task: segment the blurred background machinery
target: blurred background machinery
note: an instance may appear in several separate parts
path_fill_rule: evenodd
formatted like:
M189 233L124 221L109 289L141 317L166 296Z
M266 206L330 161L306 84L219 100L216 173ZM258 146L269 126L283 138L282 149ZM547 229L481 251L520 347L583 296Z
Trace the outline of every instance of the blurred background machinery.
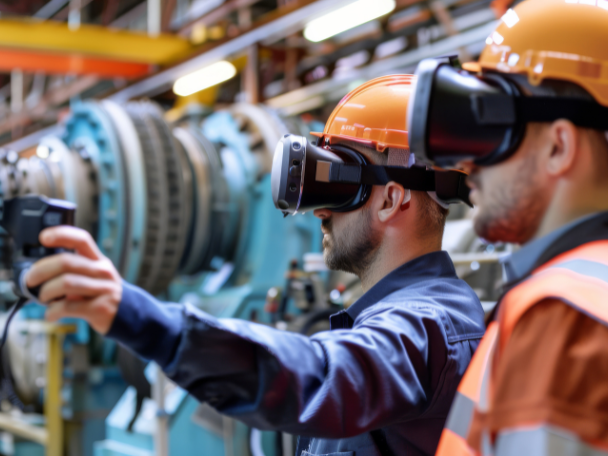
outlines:
M287 130L278 117L273 117L261 106L242 104L204 116L194 106L187 115L170 126L164 119L162 110L152 101L140 101L121 104L107 100L76 103L66 121L61 135L42 137L32 158L3 157L1 185L5 199L33 192L71 201L78 205L76 224L92 233L103 253L110 258L125 279L166 300L189 302L216 316L242 318L272 324L272 309L265 310L268 290L284 281L285 272L293 259L300 262L304 254L320 250L320 229L312 214L284 220L271 201L269 172L274 146ZM88 403L87 396L98 400L100 393L91 386L92 367L97 367L99 375L122 377L130 386L107 421L108 440L95 443L95 455L132 454L164 445L170 454L193 454L193 448L217 447L218 454L233 448L234 454L243 454L242 446L249 447L248 431L217 417L210 407L201 407L151 367L145 375L145 364L120 348L93 335L83 322L76 321L67 342L82 380L81 397L77 397L74 382L64 382L64 420L68 454L93 454L94 441L103 439L103 427L93 415L104 411ZM31 303L9 338L8 353L4 354L7 375L11 375L16 388L13 408L35 412L48 368L40 355L48 351L46 337L34 337L44 308ZM117 402L117 386L104 378L98 381L106 407ZM6 417L25 426L29 417L8 413ZM202 426L189 419L195 412ZM282 307L283 316L290 309Z
M511 0L0 0L0 200L32 193L70 200L78 205L76 224L90 232L124 278L164 300L190 303L218 317L242 318L309 335L329 328L327 316L352 303L362 294L356 277L327 271L320 254L320 228L312 213L284 219L273 207L268 176L274 147L282 134L320 131L331 110L344 95L366 80L388 74L412 72L422 58L457 53L463 61L475 59ZM190 398L155 368L92 332L81 320L52 325L43 321L44 308L31 302L18 315L0 362L0 454L24 456L247 455L287 456L293 453L295 437L249 429ZM489 313L501 290L500 258L511 246L488 244L474 235L469 208L452 206L444 239L459 274L472 285ZM15 300L10 284L13 253L9 239L0 232L0 309L8 309Z

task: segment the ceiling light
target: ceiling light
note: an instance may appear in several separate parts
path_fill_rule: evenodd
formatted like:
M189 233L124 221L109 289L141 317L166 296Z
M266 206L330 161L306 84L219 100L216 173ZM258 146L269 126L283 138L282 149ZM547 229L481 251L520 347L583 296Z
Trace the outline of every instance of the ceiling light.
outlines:
M310 41L315 42L319 42L345 31L389 13L395 9L396 5L395 0L358 0L354 2L325 15L308 23L304 31L304 37Z
M187 96L218 84L223 82L233 77L236 73L236 68L230 62L224 61L220 61L182 77L175 82L173 88L174 93L179 96Z
M50 150L48 146L44 144L39 144L36 150L36 154L39 158L44 159L48 158L50 154Z

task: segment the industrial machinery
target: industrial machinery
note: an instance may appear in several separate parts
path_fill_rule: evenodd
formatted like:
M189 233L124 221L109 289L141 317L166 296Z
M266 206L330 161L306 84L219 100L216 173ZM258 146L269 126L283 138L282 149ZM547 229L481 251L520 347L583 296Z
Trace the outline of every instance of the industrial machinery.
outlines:
M125 280L138 285L163 300L189 302L216 316L243 318L269 324L276 320L266 306L268 290L283 285L290 262L301 262L304 254L320 250L320 229L312 214L284 219L272 204L269 175L274 147L287 128L278 116L257 105L241 104L206 116L194 110L172 125L165 122L161 108L147 100L121 104L106 100L75 103L59 135L42 138L32 158L20 158L14 153L4 153L0 167L0 184L5 198L34 193L77 203L76 225L92 233L103 253L111 259ZM45 412L47 426L51 416L42 401L52 393L47 386L49 338L41 328L44 307L33 303L25 307L10 331L4 375L10 375L17 390L13 402L0 416L0 428L20 437L0 452L28 456L36 454L29 439L44 445L48 454L111 456L167 454L277 454L292 444L288 438L249 429L196 402L182 390L169 382L154 365L148 365L93 333L82 320L63 323L70 330L53 345L67 361L60 366L62 436L47 434L43 440L14 428L21 426L33 432L46 421L34 412ZM3 278L8 278L10 244L4 237ZM1 288L3 302L11 303L10 287ZM289 300L284 301L293 315L303 312Z
M152 102L142 101L121 104L106 100L81 102L73 106L60 134L43 138L30 158L22 158L8 151L0 159L0 187L5 199L28 194L41 194L77 203L76 225L88 230L124 278L166 301L187 302L215 316L247 319L306 334L327 328L327 316L357 299L361 292L355 277L329 275L318 252L321 245L319 223L309 214L285 218L272 204L270 181L272 153L280 137L291 131L307 134L308 126L296 119L284 119L260 105L239 104L215 113L191 107L173 124L166 123L162 109ZM4 379L13 379L0 385L4 405L0 414L0 429L10 431L10 439L0 438L0 453L33 456L37 454L60 455L112 456L191 455L287 455L293 451L294 437L250 429L189 397L187 393L167 380L154 364L147 364L92 332L83 321L67 321L57 326L42 323L44 307L33 303L24 308L11 328L2 366ZM459 272L487 301L494 301L498 273L496 246L485 244L475 237L465 208L454 207L447 227L443 246L451 253ZM7 305L15 299L7 282L11 275L10 241L0 235L0 300Z

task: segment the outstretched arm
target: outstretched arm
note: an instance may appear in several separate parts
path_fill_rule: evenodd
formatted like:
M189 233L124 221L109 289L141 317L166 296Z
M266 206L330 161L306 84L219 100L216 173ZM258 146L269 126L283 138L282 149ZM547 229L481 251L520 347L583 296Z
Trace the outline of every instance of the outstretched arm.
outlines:
M200 400L255 427L330 438L347 437L417 416L424 411L430 399L427 395L440 380L447 356L445 344L432 344L445 352L429 354L429 337L445 337L440 317L433 308L413 312L406 306L377 304L360 315L356 329L321 333L310 338L242 320L215 318L191 306L162 303L138 288L123 282L100 254L91 238L84 231L62 227L43 233L43 240L47 245L74 248L82 255L64 254L42 260L33 267L28 277L29 287L43 283L40 299L50 303L47 315L51 320L66 316L84 318L97 330L119 341L141 356L157 362L173 380ZM441 361L429 366L429 358Z

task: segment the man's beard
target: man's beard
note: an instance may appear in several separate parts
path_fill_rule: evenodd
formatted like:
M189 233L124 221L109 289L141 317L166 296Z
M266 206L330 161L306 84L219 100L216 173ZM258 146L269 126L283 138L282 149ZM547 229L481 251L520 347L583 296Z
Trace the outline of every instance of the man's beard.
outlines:
M373 263L376 257L381 241L380 237L373 229L371 225L371 215L369 210L364 208L360 216L360 222L350 230L344 230L340 233L334 232L331 217L322 221L323 226L329 235L324 237L323 242L325 262L330 269L343 271L356 274L360 276L366 272Z
M492 197L485 200L491 202L483 206L475 217L474 222L474 229L480 237L492 242L501 241L522 244L531 239L537 231L540 225L546 205L546 191L535 181L536 167L533 156L530 160L526 160L517 174L516 180L512 182L507 186L492 186L484 190L491 192ZM476 185L481 192L481 183L475 174L469 177Z

